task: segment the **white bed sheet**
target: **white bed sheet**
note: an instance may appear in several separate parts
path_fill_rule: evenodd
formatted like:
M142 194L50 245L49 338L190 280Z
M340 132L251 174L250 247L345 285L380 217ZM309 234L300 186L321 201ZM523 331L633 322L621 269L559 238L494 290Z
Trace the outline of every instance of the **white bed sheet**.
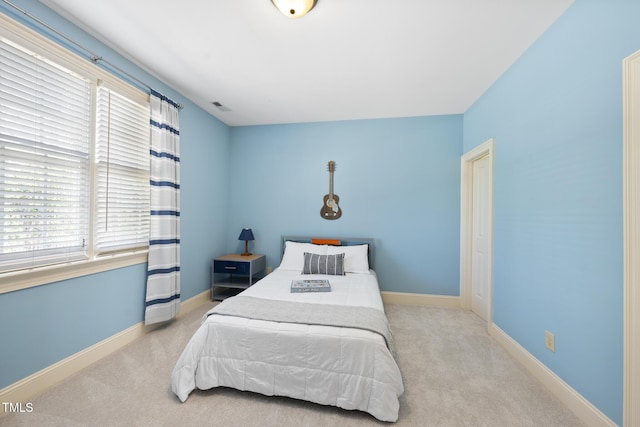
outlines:
M205 318L180 357L172 374L172 390L183 403L194 389L207 389L224 386L271 395L285 396L343 408L365 411L384 421L397 421L399 406L398 398L404 390L400 371L382 336L371 331L351 328L287 323L249 319L230 316L212 315ZM375 273L367 274L349 274L343 276L301 275L297 272L277 269L241 294L248 296L305 303L364 306L384 310ZM328 278L331 284L332 292L290 293L291 279Z
M270 299L299 302L312 302L318 304L344 305L369 307L384 311L384 308L375 272L371 269L370 274L347 274L343 276L313 275L303 275L296 271L275 269L273 272L246 290L241 294L248 296ZM297 279L328 279L331 286L331 292L297 293L290 293L290 282Z

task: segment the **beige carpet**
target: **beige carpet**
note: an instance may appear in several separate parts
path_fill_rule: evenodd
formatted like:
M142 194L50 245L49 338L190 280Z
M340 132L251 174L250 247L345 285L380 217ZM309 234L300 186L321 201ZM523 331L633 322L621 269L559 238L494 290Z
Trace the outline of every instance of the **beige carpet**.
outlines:
M0 427L25 426L222 426L278 426L355 426L388 425L365 413L318 405L286 398L270 397L224 388L194 392L184 404L171 393L169 386L171 371L182 350L199 324L200 317L213 304L206 304L176 321L157 330L63 382L31 401L34 411L30 413L0 415ZM393 329L397 350L397 359L405 384L397 426L545 426L584 426L580 421L487 335L485 324L476 315L460 310L394 305L387 305L386 310Z

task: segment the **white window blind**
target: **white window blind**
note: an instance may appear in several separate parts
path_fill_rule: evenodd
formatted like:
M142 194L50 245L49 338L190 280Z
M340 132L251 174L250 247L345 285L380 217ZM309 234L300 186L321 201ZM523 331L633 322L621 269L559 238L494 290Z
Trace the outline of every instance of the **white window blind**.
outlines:
M97 90L96 137L96 170L97 174L95 247L98 253L126 250L147 246L149 237L149 161L150 119L149 105L142 105L101 84Z
M0 37L0 162L0 271L86 258L89 234L91 117L91 81L20 46Z
M108 259L131 259L148 247L149 231L149 168L150 118L148 94L129 85L107 72L17 24L6 20L0 15L0 149L0 274L8 272L31 274L32 267L48 266L73 272L83 261L100 267ZM69 261L81 261L67 266Z

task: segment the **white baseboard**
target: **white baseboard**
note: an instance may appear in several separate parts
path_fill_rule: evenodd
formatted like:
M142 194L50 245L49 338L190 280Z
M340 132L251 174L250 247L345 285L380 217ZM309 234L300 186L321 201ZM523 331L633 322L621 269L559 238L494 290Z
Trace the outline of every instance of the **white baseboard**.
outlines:
M176 317L178 319L184 315L192 311L197 308L203 304L211 301L211 293L209 289L205 291L196 295L185 301L181 303L180 307L180 311Z
M427 294L404 293L383 291L381 292L384 303L392 304L415 305L446 308L461 308L460 297L454 296L431 295Z
M616 424L564 381L496 325L492 324L489 329L490 335L504 348L539 381L588 426L593 427L615 427Z
M10 402L15 403L26 402L54 385L129 344L157 328L161 324L145 326L143 321L89 347L0 390L0 402ZM208 290L181 303L180 310L177 318L181 317L204 303L210 300L210 291Z

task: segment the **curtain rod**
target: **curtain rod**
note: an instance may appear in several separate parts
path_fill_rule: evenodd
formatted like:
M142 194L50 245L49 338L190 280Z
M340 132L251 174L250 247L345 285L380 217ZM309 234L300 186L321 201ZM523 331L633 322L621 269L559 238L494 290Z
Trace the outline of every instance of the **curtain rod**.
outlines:
M150 91L159 92L155 90L150 86L127 72L96 54L89 49L57 30L35 16L24 10L7 0L2 0L4 3L23 14L32 20L56 34L90 55L89 60L95 64L101 62L129 79L146 88ZM184 108L182 104L174 102L181 111Z

